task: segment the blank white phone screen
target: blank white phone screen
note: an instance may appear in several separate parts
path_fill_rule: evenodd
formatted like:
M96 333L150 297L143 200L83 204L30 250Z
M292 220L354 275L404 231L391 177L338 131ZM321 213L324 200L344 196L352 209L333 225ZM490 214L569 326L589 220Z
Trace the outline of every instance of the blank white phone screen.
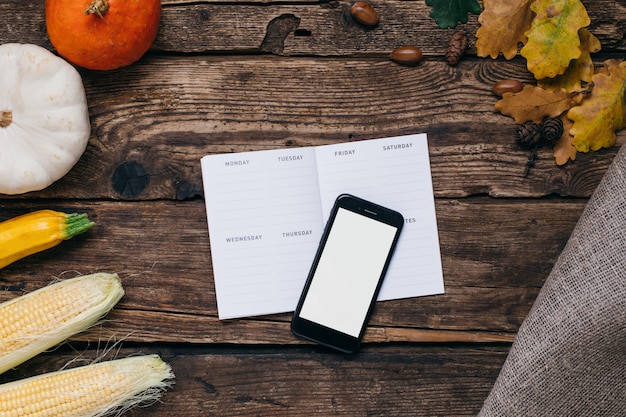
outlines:
M358 337L395 236L398 228L341 208L339 208L306 297L301 309L300 317L352 336Z

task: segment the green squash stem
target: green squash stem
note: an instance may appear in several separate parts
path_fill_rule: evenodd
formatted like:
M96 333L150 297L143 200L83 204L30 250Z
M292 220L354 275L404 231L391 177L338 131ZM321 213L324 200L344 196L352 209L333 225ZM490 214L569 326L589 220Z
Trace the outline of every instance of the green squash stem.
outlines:
M81 214L73 213L68 215L66 219L65 234L65 240L69 239L75 236L83 233L95 225L95 222L90 221L86 213Z

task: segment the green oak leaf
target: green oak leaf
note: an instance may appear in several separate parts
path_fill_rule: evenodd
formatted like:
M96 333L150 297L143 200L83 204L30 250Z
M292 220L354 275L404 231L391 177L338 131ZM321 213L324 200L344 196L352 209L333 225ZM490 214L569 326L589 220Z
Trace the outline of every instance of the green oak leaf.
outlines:
M481 13L481 7L477 0L426 0L426 5L431 6L430 17L434 19L440 28L455 28L458 22L466 23L468 20L468 13L477 14Z

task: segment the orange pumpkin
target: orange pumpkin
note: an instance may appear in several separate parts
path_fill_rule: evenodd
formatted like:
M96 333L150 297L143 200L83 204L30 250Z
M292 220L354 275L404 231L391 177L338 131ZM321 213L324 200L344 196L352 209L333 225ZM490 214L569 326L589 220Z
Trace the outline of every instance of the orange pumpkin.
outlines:
M81 67L96 70L110 70L129 65L141 58L149 48L157 35L161 12L161 0L45 0L47 31L51 42L59 54L69 61Z

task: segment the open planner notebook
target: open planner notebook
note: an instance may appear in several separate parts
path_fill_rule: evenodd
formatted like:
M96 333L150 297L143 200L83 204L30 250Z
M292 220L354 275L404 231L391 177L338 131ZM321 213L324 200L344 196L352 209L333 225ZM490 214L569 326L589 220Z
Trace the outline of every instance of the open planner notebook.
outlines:
M348 193L398 211L405 217L405 224L378 299L385 300L444 293L444 287L426 134L419 134L322 146L210 155L203 157L201 162L219 318L224 319L287 312L294 310L305 282L331 208L338 195Z

